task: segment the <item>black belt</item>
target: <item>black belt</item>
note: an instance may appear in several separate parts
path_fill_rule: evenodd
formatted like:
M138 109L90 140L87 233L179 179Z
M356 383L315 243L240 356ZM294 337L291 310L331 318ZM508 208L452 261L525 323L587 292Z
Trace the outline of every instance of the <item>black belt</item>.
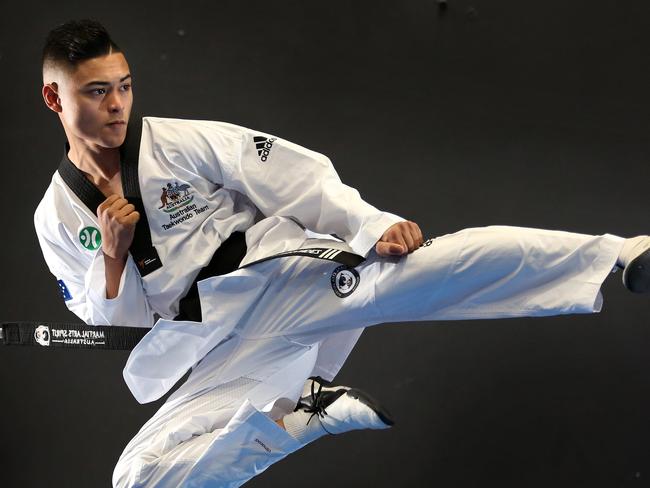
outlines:
M16 345L62 348L103 349L124 350L132 349L150 329L137 327L95 326L80 324L48 323L38 322L3 322L0 328L0 343L7 345Z
M234 232L216 251L209 264L200 271L186 295L179 301L179 314L173 319L180 321L202 321L201 310L197 282L210 277L227 274L237 269L241 269L272 259L290 256L302 256L334 261L343 264L354 267L364 261L363 257L342 250L322 247L288 251L263 258L240 267L241 262L247 251L244 232Z
M209 277L222 275L230 273L238 268L247 251L244 232L234 232L231 236L222 243L213 256L208 265L201 269L187 293L179 302L179 314L173 319L179 321L201 321L202 319L200 303L197 282Z
M69 324L42 322L2 322L0 330L0 343L6 345L21 345L47 347L128 350L132 349L151 328L144 327L110 326L97 326L82 324ZM208 277L226 274L237 269L242 269L272 259L293 256L301 256L333 261L352 267L358 266L365 258L339 249L319 247L287 251L252 262L244 266L238 267L246 252L244 234L236 231L219 247L209 264L200 271L186 296L179 303L180 314L173 320L186 320L201 321L201 313L197 282Z

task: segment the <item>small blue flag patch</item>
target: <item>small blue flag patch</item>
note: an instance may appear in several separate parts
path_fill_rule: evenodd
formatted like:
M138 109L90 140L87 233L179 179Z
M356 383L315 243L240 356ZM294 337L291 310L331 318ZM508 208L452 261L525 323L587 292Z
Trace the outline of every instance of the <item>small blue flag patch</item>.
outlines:
M68 301L72 299L72 297L68 289L63 280L58 280L57 283L58 283L59 289L64 300L64 301Z

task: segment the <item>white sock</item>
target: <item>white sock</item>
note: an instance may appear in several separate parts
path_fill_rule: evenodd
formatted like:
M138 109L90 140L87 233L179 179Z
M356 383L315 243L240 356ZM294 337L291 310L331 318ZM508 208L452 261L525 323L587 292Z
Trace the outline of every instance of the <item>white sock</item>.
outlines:
M283 417L283 421L286 430L290 435L303 444L306 444L326 434L327 434L316 415L309 421L312 414L302 411L304 410L299 410Z
M650 236L645 235L635 237L626 239L617 261L617 266L624 268L637 256L650 247Z

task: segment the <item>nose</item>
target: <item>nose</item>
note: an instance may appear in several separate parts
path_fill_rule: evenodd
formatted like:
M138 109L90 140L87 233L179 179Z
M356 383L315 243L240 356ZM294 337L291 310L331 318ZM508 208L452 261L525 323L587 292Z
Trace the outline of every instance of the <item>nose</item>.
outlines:
M123 101L121 99L118 93L114 89L109 95L107 100L108 108L111 113L118 113L122 111L124 107Z

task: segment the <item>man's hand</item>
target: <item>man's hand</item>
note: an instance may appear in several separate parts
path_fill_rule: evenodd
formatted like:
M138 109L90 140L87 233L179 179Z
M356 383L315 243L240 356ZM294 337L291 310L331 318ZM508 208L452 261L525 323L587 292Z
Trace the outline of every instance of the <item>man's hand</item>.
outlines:
M136 223L139 221L140 216L133 205L123 198L118 195L111 195L98 207L97 212L102 239L102 248L104 255L117 260L125 260L130 246L133 240Z
M412 252L419 247L423 242L423 236L419 227L416 223L409 221L403 221L395 224L388 228L377 243L375 248L378 255L384 257L403 255Z
M98 207L97 212L102 238L102 249L105 259L106 299L112 299L118 296L120 280L125 266L129 248L133 240L136 224L139 220L140 216L133 205L125 199L116 194L110 196Z

